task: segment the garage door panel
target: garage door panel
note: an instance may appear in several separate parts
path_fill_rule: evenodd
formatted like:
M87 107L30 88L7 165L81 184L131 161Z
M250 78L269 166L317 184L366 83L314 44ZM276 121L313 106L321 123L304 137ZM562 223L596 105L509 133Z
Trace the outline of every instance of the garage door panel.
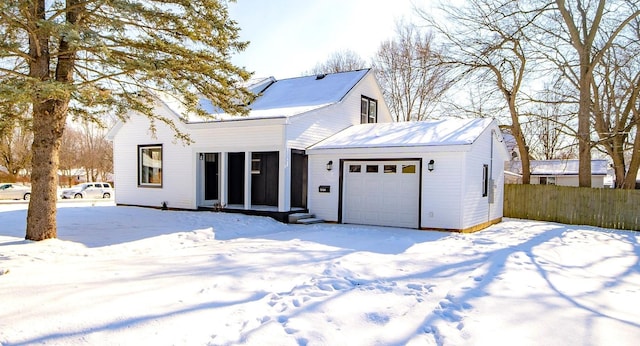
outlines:
M418 228L420 174L419 173L419 161L399 161L345 161L343 176L344 181L343 188L343 223L351 223Z

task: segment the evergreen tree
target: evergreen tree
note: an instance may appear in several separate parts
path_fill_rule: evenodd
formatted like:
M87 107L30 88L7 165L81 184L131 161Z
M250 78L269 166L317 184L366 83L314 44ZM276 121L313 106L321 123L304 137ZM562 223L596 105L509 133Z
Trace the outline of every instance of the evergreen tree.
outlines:
M243 50L248 43L239 40L237 24L228 16L227 1L222 0L5 0L0 3L0 102L30 105L33 123L32 168L32 196L28 210L26 239L39 240L56 237L56 187L60 145L67 117L99 122L101 114L112 113L125 120L128 111L136 111L148 116L153 124L158 121L166 123L174 129L177 137L188 140L168 118L153 113L150 104L154 92L178 95L187 112L203 113L197 106L200 93L228 113L246 113L244 106L252 95L239 84L251 77L249 72L230 63L231 55Z

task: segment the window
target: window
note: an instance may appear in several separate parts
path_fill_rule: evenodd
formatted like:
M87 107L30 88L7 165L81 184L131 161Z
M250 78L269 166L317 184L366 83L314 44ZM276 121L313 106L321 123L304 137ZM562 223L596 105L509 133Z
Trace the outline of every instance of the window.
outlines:
M395 165L384 165L384 173L396 173L397 171L397 166Z
M251 163L251 173L254 174L260 174L261 172L261 158L259 157L253 157Z
M402 165L402 173L407 174L417 173L416 172L416 165L410 164L412 165Z
M138 173L139 179L138 186L162 187L162 145L151 145L149 146L138 146Z
M482 186L482 197L486 197L488 196L489 182L489 168L487 164L484 164L483 167Z
M369 173L378 173L378 169L379 169L378 165L367 165L366 168L366 172Z
M373 99L369 98L365 96L361 96L361 123L377 123L377 101Z
M556 181L555 177L540 177L539 180L539 184L544 185L556 185Z
M349 172L354 173L360 173L361 171L361 165L350 165L349 168Z

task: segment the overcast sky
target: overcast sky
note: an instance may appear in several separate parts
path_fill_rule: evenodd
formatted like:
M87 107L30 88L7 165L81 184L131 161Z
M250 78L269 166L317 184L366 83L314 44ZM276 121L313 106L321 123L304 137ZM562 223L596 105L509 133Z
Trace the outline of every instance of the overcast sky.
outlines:
M230 17L239 23L242 40L250 41L249 47L243 52L232 59L234 63L255 72L256 77L273 76L279 79L298 76L311 69L319 62L324 62L334 52L349 49L359 54L368 63L382 41L392 38L395 32L395 21L402 18L409 19L414 18L413 4L423 8L433 1L427 0L247 0L238 0L229 4Z

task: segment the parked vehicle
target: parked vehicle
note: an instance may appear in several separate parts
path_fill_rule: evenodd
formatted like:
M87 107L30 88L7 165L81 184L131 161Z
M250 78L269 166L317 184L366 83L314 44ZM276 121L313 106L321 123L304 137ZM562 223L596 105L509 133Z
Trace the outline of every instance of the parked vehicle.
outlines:
M61 197L62 199L79 198L110 198L113 194L113 189L109 183L97 182L93 182L89 183L83 183L73 186L71 189L67 189L62 192Z
M22 185L18 185L11 183L2 183L0 186L0 199L8 199L19 200L17 199L30 200L31 190L29 187Z

